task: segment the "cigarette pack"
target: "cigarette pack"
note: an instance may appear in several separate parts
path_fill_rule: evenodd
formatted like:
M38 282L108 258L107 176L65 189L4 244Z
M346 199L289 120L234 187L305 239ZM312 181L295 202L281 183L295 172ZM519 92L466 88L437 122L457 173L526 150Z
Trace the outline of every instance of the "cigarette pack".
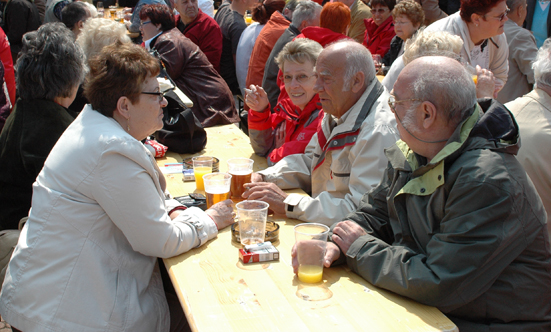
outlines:
M273 245L269 244L270 245L265 245L260 248L256 249L239 249L239 257L241 261L245 264L250 263L263 262L268 261L279 260L279 252Z
M183 177L184 182L188 182L195 181L194 170L192 169L182 169Z

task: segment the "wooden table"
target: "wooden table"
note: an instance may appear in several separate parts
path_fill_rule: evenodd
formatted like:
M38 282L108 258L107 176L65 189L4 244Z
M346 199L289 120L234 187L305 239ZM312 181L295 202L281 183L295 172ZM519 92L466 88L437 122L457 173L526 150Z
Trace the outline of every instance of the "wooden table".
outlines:
M193 331L373 331L457 331L455 325L437 309L375 287L354 273L345 265L324 270L323 284L311 285L300 283L292 271L290 250L294 242L293 227L300 221L290 219L268 217L280 225L279 241L274 243L280 253L280 261L242 265L238 257L239 243L232 242L230 227L220 231L217 238L201 247L164 261ZM234 124L207 129L208 139L207 149L200 154L211 155L219 157L221 171L227 170L225 161L232 157L252 157L255 161L254 170L266 168L266 160L253 154L247 137ZM167 176L168 190L175 196L184 195L195 190L195 183L182 183L180 174ZM159 165L182 160L180 155L169 153L168 157L158 161ZM304 294L312 294L309 299Z

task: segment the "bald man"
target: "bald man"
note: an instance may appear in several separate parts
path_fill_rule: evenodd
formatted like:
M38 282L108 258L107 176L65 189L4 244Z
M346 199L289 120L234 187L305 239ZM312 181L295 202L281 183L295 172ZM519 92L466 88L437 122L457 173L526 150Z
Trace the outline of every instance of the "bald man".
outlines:
M344 262L355 272L371 283L441 310L463 331L551 331L551 256L544 209L541 201L525 172L514 156L518 149L518 128L511 113L494 99L480 99L477 104L475 87L470 75L456 60L443 57L424 57L413 61L404 68L394 86L389 102L398 123L401 140L385 151L389 164L379 185L364 196L357 211L347 216L346 220L333 225L325 257L326 267ZM298 265L295 256L292 262L296 273Z

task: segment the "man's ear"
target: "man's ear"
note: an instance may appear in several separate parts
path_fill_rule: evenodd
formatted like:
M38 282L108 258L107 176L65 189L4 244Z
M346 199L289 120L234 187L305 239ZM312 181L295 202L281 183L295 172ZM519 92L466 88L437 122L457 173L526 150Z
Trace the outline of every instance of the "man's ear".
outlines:
M355 93L357 93L363 89L364 88L365 78L365 74L362 72L360 71L356 73L352 79L351 86L351 91Z
M422 125L424 129L428 129L435 125L437 122L439 115L437 110L435 106L432 102L428 101L424 101L422 104L422 109L421 107L422 115Z

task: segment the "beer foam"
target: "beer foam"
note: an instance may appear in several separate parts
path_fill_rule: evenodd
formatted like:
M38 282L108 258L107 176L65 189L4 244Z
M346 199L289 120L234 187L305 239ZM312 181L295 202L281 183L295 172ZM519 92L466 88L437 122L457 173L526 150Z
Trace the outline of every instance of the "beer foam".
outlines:
M248 175L252 173L252 170L248 169L246 170L235 170L229 171L230 174L239 176L240 175Z

